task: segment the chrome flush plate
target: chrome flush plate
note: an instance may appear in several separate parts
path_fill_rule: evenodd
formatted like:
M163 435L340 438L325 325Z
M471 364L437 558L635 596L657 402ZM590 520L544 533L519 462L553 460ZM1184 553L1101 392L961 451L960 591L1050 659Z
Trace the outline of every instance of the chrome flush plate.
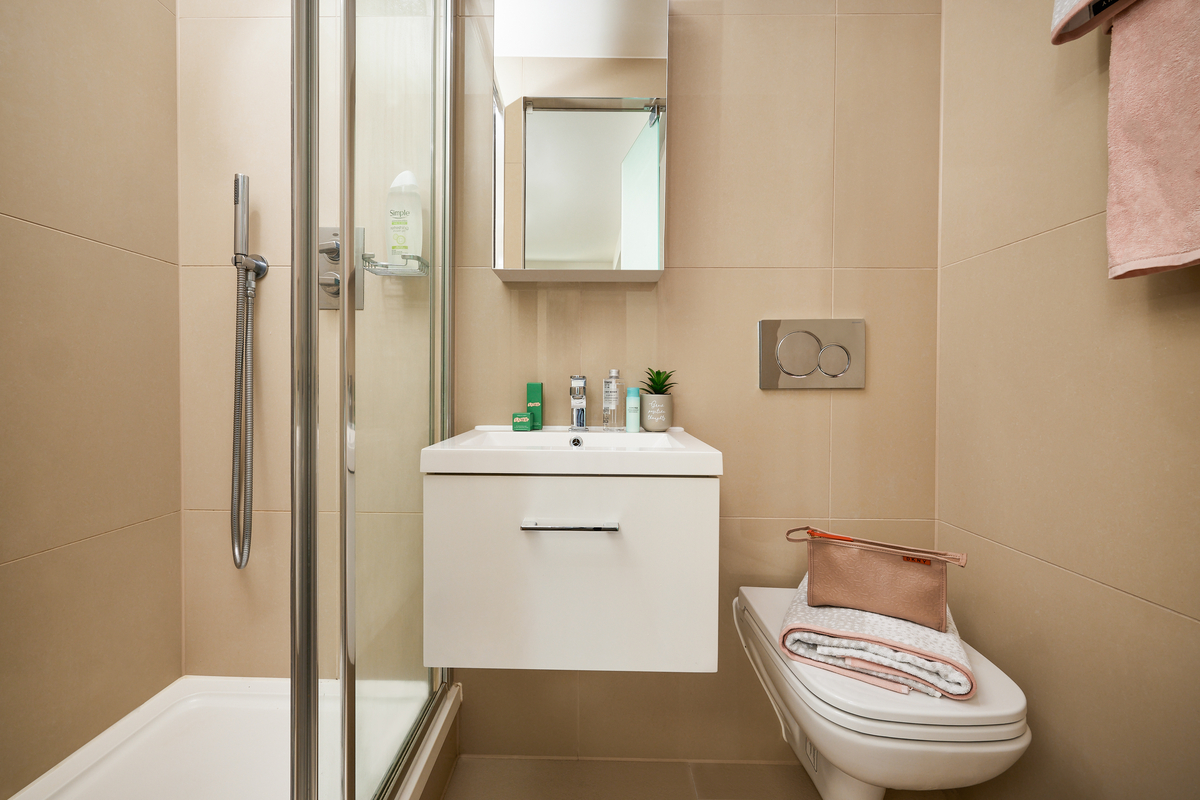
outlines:
M759 387L763 389L844 389L865 388L865 322L861 319L819 320L760 320L758 324L759 344Z

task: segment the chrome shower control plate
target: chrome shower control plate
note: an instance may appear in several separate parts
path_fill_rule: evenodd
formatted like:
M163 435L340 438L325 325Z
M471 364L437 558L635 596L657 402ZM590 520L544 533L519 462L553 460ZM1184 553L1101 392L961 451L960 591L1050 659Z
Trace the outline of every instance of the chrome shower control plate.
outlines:
M340 285L342 273L342 260L339 253L338 261L332 260L326 253L320 253L317 274L323 276L332 273L338 276ZM337 310L339 306L339 300L337 294L326 290L318 291L318 309L323 310ZM338 227L322 226L319 229L319 242L339 241L340 236ZM364 310L365 286L364 274L360 273L356 286L356 310ZM365 235L363 228L356 228L355 253L356 257L360 256L363 251Z
M760 320L758 324L759 352L759 387L763 389L846 389L865 388L865 321L860 319L818 320Z

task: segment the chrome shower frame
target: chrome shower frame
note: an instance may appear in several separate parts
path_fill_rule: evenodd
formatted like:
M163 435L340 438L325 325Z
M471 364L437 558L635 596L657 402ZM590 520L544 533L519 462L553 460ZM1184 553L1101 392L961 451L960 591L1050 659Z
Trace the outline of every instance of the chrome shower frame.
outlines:
M317 209L318 51L319 27L318 0L292 0L292 80L293 282L292 313L293 352L292 409L292 704L291 800L317 800L317 523L317 330L319 245ZM433 251L431 261L431 346L430 442L452 436L452 377L453 218L452 187L453 118L456 53L454 0L435 0L433 149L435 197L431 197ZM355 798L356 746L355 674L357 659L355 604L355 303L357 285L362 279L355 237L341 236L342 285L339 294L339 346L342 368L338 434L329 438L339 446L341 636L339 660L342 742L342 797ZM353 231L356 58L356 1L342 0L342 101L340 131L339 230ZM396 797L406 783L420 747L442 706L458 699L448 691L451 671L438 668L432 675L432 694L375 795L378 800Z

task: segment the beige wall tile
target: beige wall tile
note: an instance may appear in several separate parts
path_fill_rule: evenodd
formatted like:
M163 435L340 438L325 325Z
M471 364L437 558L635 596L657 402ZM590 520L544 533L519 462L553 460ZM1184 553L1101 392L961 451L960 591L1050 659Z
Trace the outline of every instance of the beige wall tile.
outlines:
M834 271L834 317L866 319L866 389L830 391L832 400L831 491L831 514L838 517L933 518L934 511L937 308L937 274L935 270L838 269Z
M949 525L939 524L938 547L970 553L970 566L952 576L949 601L963 637L1001 668L1026 692L1033 742L1028 752L1007 772L982 786L958 790L963 798L1189 797L1200 780L1200 768L1190 744L1200 738L1200 688L1192 677L1192 666L1200 657L1200 623Z
M834 519L829 520L830 529L834 532L855 537L889 542L910 547L933 549L935 544L935 520L891 519Z
M942 0L837 0L837 14L940 14L941 10Z
M557 671L455 669L453 678L463 684L463 704L460 711L460 750L464 754L576 756L578 752L577 672Z
M236 309L236 272L232 267L214 268L183 267L181 271L180 311L183 507L187 509L229 509L231 489L233 377ZM291 269L275 265L258 284L255 301L254 386L254 509L282 511L290 509L291 288Z
M1194 579L1200 566L1200 543L1193 534L1200 507L1193 485L1200 470L1200 428L1196 423L1197 371L1187 368L1200 357L1200 274L1192 269L1125 281L1107 280L1104 219L1101 215L942 270L940 428L940 519L1194 617L1200 617L1200 592ZM1139 531L1155 538L1151 548Z
M6 455L0 462L0 517L4 533L0 538L0 563L179 510L179 429L178 268L158 261L0 215L0 236L6 244L0 270L11 287L30 285L31 268L37 268L36 291L28 292L0 321L0 338L5 344L0 371L0 396L5 412L0 418L0 437Z
M0 142L3 146L5 179L0 183L0 212L172 263L178 261L176 180L177 174L176 141L175 18L162 4L125 0L99 5L46 4L30 0L14 0L0 6L0 29L8 33L0 67L4 75L0 95L5 112L0 115Z
M235 569L231 554L229 512L185 511L183 517L184 670L186 674L279 677L290 676L290 513L255 511L249 562L243 570Z
M1018 0L1003 4L980 4L971 0L944 0L946 65L944 93L941 263L946 265L1105 210L1107 183L1106 131L1109 36L1089 36L1060 47L1049 43L1046 3L1036 0Z
M183 515L183 643L186 674L283 677L290 675L290 575L291 533L290 512L255 512L249 563L240 572L232 563L229 512L185 511ZM321 678L336 678L339 670L340 602L340 535L338 514L324 511L318 515L318 663Z
M511 420L511 414L521 409L524 398L524 383L520 387L520 394L510 384L511 354L508 333L511 324L509 290L489 269L473 268L458 268L455 272L455 432L460 433L481 424L501 424Z
M177 14L176 0L158 0L165 8L173 14Z
M490 17L478 17L458 21L458 34L463 44L458 98L457 146L455 170L456 187L455 210L455 260L459 266L492 266L493 252L493 102L491 52L492 28Z
M0 566L0 670L5 686L0 702L0 795L10 796L181 675L179 514L171 514Z
M660 327L658 368L675 370L675 423L723 452L724 475L721 481L721 514L727 516L829 516L829 442L830 392L758 389L757 322L762 319L828 318L831 305L831 271L796 269L668 269L658 285Z
M835 10L835 0L669 0L669 15L796 15L833 14Z
M456 426L460 432L481 424L508 424L513 412L524 409L527 382L544 383L544 425L569 425L569 376L582 373L589 378L589 424L600 424L600 389L609 369L618 368L627 386L635 386L656 354L658 320L657 289L648 284L520 284L517 288L504 284L487 269L458 269L456 344L457 359Z
M667 177L666 258L668 267L723 266L830 266L832 243L834 24L832 16L673 16L670 23L667 134Z
M423 665L423 643L422 518L421 514L361 513L356 514L357 678L361 680L425 680L428 671Z
M250 247L273 264L285 264L291 259L290 76L290 19L282 17L253 19L181 18L179 22L179 258L184 265L225 265L230 261L233 229L232 178L236 172L250 176Z
M937 266L938 185L940 78L940 17L933 15L874 15L839 17L836 24L836 111L834 173L834 266L885 266L928 267Z

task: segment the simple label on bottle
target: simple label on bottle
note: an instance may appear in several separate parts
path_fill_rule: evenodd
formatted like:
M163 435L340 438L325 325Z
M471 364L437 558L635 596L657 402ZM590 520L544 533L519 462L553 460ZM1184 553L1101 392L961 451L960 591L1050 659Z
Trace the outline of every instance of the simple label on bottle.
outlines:
M407 209L390 209L389 214L390 228L390 247L393 253L406 253L411 249L408 243L409 231L409 219L411 212Z

